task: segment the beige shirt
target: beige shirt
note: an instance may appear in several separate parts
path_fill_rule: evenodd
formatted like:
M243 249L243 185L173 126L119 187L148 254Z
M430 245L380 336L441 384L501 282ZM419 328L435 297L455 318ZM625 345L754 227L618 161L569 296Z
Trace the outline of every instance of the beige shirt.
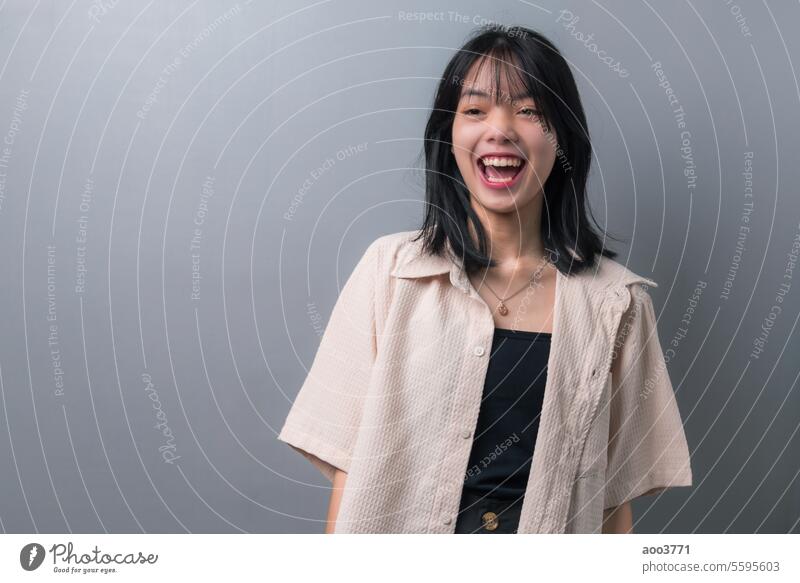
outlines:
M415 230L382 236L369 246L340 293L312 365L278 437L307 458L332 482L336 467L348 473L336 524L336 533L453 533L480 407L495 326L491 310L472 285L460 262L421 254L421 243L410 241ZM603 257L596 269L569 277L557 272L553 328L543 407L519 525L519 533L600 533L604 508L617 506L638 496L692 483L689 450L656 330L656 317L646 286L657 284Z

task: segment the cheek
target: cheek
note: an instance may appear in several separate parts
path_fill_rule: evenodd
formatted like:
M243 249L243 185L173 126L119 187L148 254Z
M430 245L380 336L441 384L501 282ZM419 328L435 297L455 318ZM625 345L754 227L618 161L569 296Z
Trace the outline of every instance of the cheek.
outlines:
M531 151L536 153L536 160L534 160L534 164L538 169L549 168L555 159L557 143L552 133L546 133L542 131L538 131L531 138Z
M470 144L469 143L473 138L472 133L468 125L456 120L453 125L451 138L454 145L462 146L460 148L468 148Z
M462 174L469 173L472 166L472 159L475 142L475 138L467 128L456 122L453 127L452 136L452 144L454 156Z

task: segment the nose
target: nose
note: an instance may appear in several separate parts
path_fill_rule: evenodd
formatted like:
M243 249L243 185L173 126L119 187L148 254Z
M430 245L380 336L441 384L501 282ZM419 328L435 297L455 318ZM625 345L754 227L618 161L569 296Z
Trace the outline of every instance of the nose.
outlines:
M517 142L518 137L515 129L513 113L507 112L505 107L493 107L486 119L486 126L485 136L488 141L499 143Z

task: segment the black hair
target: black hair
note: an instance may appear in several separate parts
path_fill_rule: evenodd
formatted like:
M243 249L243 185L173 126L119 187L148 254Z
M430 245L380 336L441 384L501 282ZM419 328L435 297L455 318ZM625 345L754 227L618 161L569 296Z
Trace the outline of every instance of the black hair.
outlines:
M497 100L500 95L500 73L504 71L510 87L523 87L534 100L541 115L543 129L554 132L558 141L554 166L544 185L542 240L556 268L564 274L577 273L594 266L598 253L612 259L617 253L604 247L602 239L589 222L594 220L586 200L586 184L591 162L591 146L584 112L577 87L568 65L556 47L542 34L521 26L508 27L490 24L477 29L447 64L438 86L424 136L426 210L424 222L417 239L423 238L425 253L442 255L448 243L456 257L461 259L468 273L497 264L487 254L486 232L470 203L470 196L451 149L453 122L467 75L475 60L488 61L493 65L494 87L491 95ZM468 229L471 223L478 240L476 245Z

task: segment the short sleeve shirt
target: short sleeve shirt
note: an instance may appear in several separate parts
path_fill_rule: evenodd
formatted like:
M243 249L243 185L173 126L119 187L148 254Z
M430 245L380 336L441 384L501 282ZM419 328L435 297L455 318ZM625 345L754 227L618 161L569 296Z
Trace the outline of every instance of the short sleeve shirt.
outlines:
M471 284L462 263L447 253L441 256L425 254L414 230L379 237L368 247L339 294L310 370L293 403L278 438L306 457L331 482L337 468L348 473L335 527L336 533L453 533L479 411L495 327L491 310ZM692 484L690 457L681 417L658 338L654 308L647 288L658 285L609 258L600 257L595 267L576 274L557 273L552 337L543 405L517 533L600 533L604 510L646 494Z

